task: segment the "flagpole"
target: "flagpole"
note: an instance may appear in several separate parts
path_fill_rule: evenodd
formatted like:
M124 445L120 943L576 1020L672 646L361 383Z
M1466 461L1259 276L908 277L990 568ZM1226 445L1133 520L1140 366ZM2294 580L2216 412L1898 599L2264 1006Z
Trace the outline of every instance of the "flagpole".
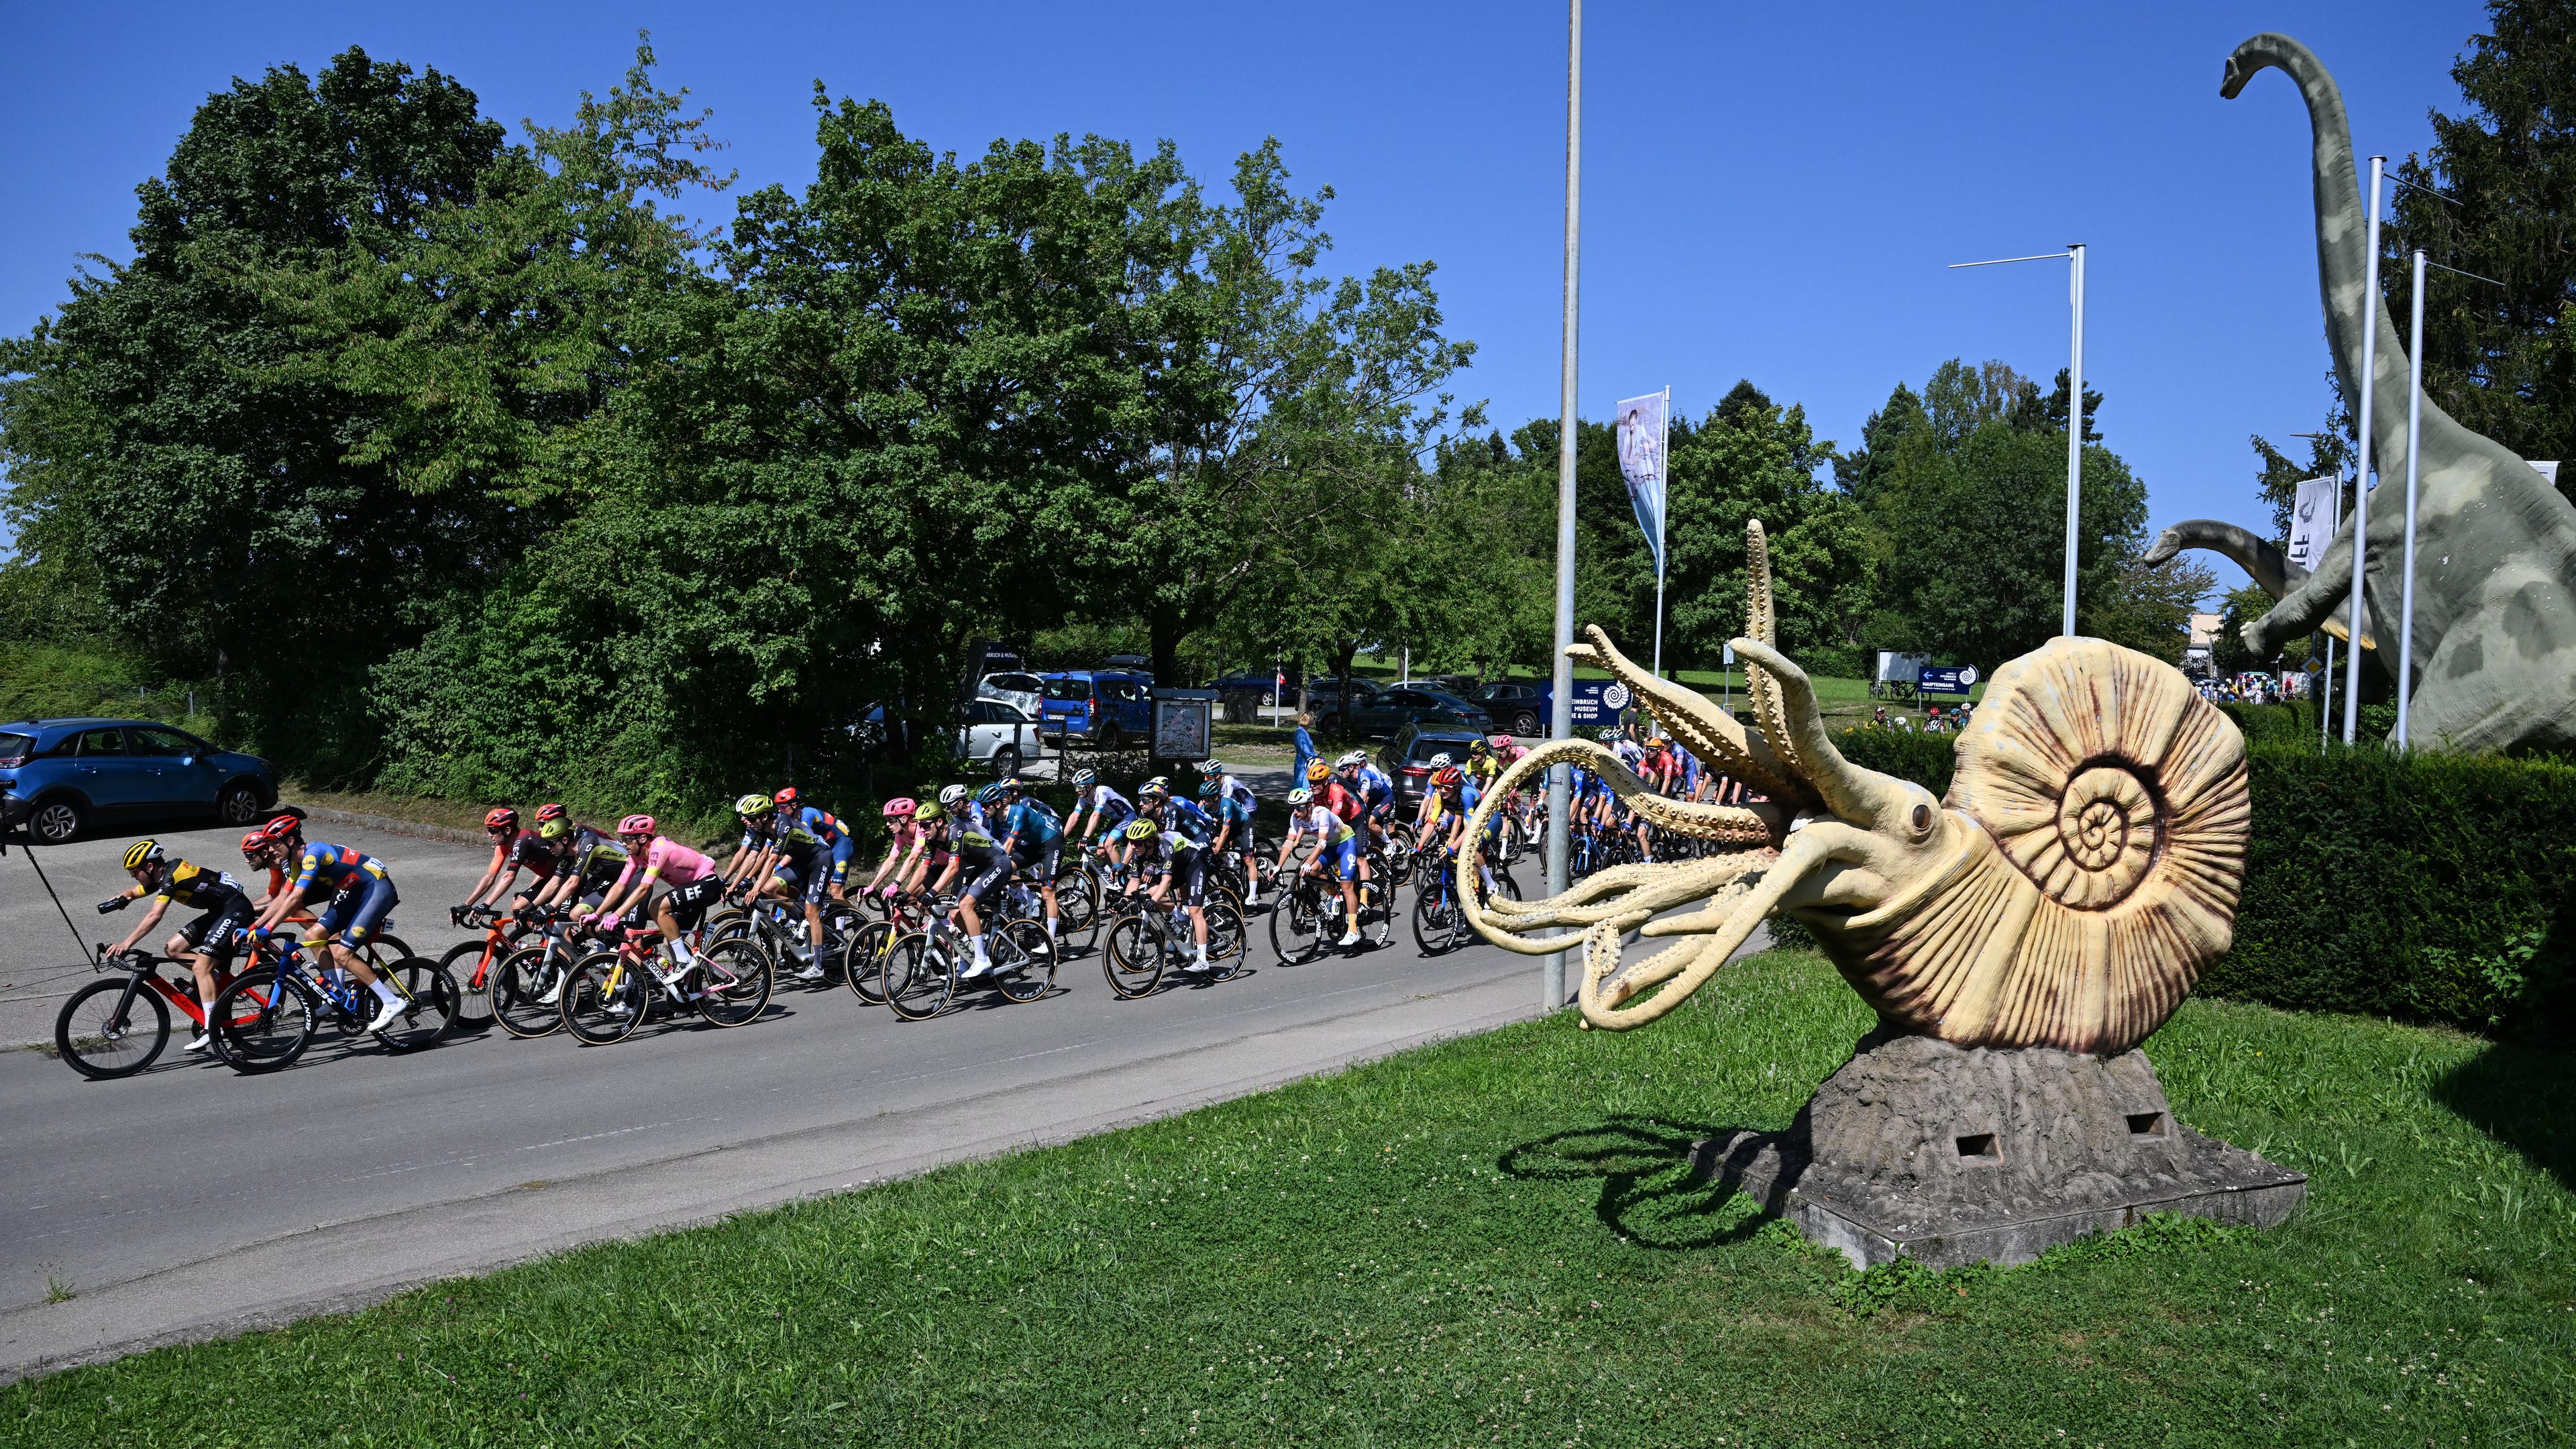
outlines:
M1657 589L1654 640L1654 672L1661 677L1661 638L1664 620L1666 557L1666 515L1670 508L1669 464L1670 385L1664 389L1664 403L1659 439L1657 480L1659 496L1656 521Z

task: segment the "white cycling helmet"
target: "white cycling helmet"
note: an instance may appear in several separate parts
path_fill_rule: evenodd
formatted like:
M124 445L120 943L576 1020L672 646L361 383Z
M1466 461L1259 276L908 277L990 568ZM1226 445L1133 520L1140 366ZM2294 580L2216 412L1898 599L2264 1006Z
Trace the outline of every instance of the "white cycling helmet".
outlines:
M1336 767L1357 767L1366 763L1366 755L1364 751L1355 749L1340 757L1336 762Z
M939 803L945 808L953 810L966 800L968 793L962 784L951 784L941 790L938 796Z
M1430 769L1435 771L1449 767L1455 762L1447 752L1441 752L1435 754L1427 764Z
M1286 797L1286 803L1292 807L1304 806L1312 799L1312 792L1302 786L1289 791Z

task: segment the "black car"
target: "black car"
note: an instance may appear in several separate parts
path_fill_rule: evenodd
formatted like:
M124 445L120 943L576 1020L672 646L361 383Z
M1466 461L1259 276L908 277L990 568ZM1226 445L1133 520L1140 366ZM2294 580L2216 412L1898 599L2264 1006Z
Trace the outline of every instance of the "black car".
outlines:
M1469 698L1489 715L1501 731L1518 736L1531 737L1542 733L1547 723L1548 700L1546 687L1536 683L1519 681L1497 681L1475 691Z
M1471 730L1440 726L1408 725L1397 732L1394 741L1380 754L1380 767L1393 783L1398 821L1411 821L1428 787L1429 761L1437 754L1448 754L1453 764L1465 765L1470 747L1482 736Z

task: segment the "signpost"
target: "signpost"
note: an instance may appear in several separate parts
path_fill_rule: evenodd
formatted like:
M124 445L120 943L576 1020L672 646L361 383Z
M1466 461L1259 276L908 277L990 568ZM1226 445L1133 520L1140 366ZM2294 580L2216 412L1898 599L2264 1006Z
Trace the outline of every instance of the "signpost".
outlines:
M1968 696L1981 677L1975 666L1925 666L1920 667L1917 677L1917 693L1923 695Z
M1193 761L1206 759L1213 753L1211 714L1216 698L1213 690L1156 689L1153 696L1152 755L1156 761Z

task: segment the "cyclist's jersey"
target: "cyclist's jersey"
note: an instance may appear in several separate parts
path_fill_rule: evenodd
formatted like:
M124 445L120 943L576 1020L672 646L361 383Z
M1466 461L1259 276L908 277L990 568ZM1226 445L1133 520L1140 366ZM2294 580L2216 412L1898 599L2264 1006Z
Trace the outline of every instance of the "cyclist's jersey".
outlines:
M786 807L780 809L781 818L790 818L807 833L818 839L826 846L837 848L849 836L846 827L828 812L812 806L796 807L791 818Z
M577 827L570 838L570 845L563 859L563 867L584 879L607 878L613 871L622 872L628 858L628 852L616 838L584 826Z
M980 808L970 807L951 814L948 830L948 838L954 853L980 865L999 855L999 845L984 821Z
M1143 842L1130 841L1132 852L1129 863L1136 868L1148 872L1173 867L1204 848L1204 843L1167 827Z
M558 863L554 851L536 831L522 829L500 848L504 865L526 868L536 880L551 879Z
M1248 815L1257 805L1256 797L1250 787L1244 784L1235 775L1227 774L1219 777L1218 801L1230 805L1239 805Z
M1350 824L1326 805L1311 802L1290 815L1291 834L1310 834L1318 837L1320 848L1330 849L1354 838Z
M1668 751L1658 750L1650 752L1644 756L1640 773L1651 782L1660 785L1667 781L1674 771L1674 760Z
M1365 805L1372 809L1391 803L1393 796L1393 785L1391 779L1372 764L1362 764L1357 769L1353 783L1355 791Z
M1255 803L1247 790L1240 795L1224 795L1219 799L1216 817L1220 824L1232 828L1232 840L1248 849L1252 843L1252 829L1255 816Z
M673 887L689 885L718 873L715 862L707 856L666 836L655 836L641 858L630 855L624 868L616 879L615 887L622 889L636 874L640 863L644 882L648 887L656 880Z
M1645 756L1644 748L1632 740L1623 737L1614 743L1612 750L1619 760L1633 772L1640 770Z
M1213 838L1216 828L1216 821L1194 802L1176 798L1169 800L1164 824L1167 831L1177 831L1198 845L1205 845Z
M1091 809L1100 828L1113 827L1133 817L1136 812L1133 804L1107 784L1099 784L1094 786L1086 800L1078 800L1075 808L1078 815L1086 804Z
M166 873L163 886L149 897L156 902L168 901L199 910L216 911L230 908L237 903L247 910L248 898L238 882L226 872L207 869L180 859L172 863Z
M924 828L914 820L909 820L890 832L889 856L893 858L901 858L914 852L930 841L938 831Z
M1015 803L1005 818L1003 834L1033 846L1043 846L1059 839L1062 834L1062 823L1053 810L1042 801L1024 796Z
M1366 807L1361 798L1338 781L1329 781L1315 799L1345 823L1357 823Z
M290 887L299 894L308 891L318 882L336 891L346 890L371 880L390 879L383 863L353 848L344 848L321 842L308 842L298 859L297 872Z
M739 849L746 851L768 846L791 860L805 861L830 850L830 842L801 821L772 815L767 821L746 829Z
M1497 757L1505 768L1517 763L1528 754L1528 747L1515 742L1499 751Z
M1465 772L1469 778L1489 782L1500 774L1501 764L1489 753L1478 755L1471 755Z

